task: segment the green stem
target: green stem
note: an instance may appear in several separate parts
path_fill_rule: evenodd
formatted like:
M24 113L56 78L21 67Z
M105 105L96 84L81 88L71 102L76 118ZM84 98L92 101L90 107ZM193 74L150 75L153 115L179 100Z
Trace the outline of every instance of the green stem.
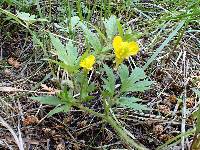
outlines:
M105 116L109 116L109 107L105 98L103 99L104 111Z
M128 144L129 145L136 148L136 149L141 150L149 150L146 148L142 145L137 143L127 135L123 129L119 126L118 126L116 122L112 117L108 116L104 119L115 129L115 130L120 137L121 139L122 140Z
M85 87L86 89L85 85L87 82L87 75L88 71L84 69L83 70L83 77L82 75L81 79L80 83L81 81L80 86L81 90L80 91L80 101L82 101L83 95L83 91Z
M139 150L149 150L146 148L142 145L137 143L126 134L124 130L120 127L112 117L108 116L105 115L94 111L78 103L74 103L76 102L72 103L73 106L75 106L84 111L94 115L103 119L113 127L116 132L125 143L133 147L134 147Z
M87 112L101 118L105 119L105 115L101 113L99 113L90 109L86 107L85 107L82 105L78 103L72 103L73 106L78 107L78 108Z

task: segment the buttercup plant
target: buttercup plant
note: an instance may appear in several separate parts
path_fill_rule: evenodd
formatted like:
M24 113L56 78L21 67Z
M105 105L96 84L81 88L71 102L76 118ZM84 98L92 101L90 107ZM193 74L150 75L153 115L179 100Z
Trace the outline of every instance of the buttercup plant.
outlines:
M128 134L117 119L114 112L115 112L116 107L123 107L133 109L138 111L149 110L146 106L139 103L141 100L133 96L129 96L131 92L143 92L146 90L150 89L150 87L153 82L148 80L145 74L143 69L136 67L131 73L127 66L122 64L123 60L127 59L131 56L138 54L139 48L137 42L133 41L127 41L123 40L121 36L115 36L115 38L113 33L117 33L117 31L112 31L112 29L115 30L117 29L109 26L109 18L105 27L110 27L110 29L106 29L107 33L107 40L111 42L106 44L100 42L97 35L93 33L81 22L80 28L84 26L84 30L88 32L85 33L85 37L88 41L90 37L95 36L96 45L90 41L89 42L91 45L93 50L92 54L87 54L91 51L87 51L83 56L78 56L78 50L71 42L67 43L65 47L59 39L50 33L50 38L54 48L55 48L54 53L58 54L58 61L52 60L51 61L57 64L67 73L68 77L67 83L62 91L55 96L49 96L33 97L31 98L38 101L44 104L48 104L56 107L47 115L51 116L56 113L62 112L66 112L70 111L70 108L75 107L90 114L100 118L106 123L110 124L113 129L114 129L121 139L123 141L131 147L134 147L140 150L148 149L139 143L134 141ZM105 64L99 64L94 69L94 64L98 62L99 57L95 57L96 50L100 53L100 47L109 47L109 45L113 45L113 49L106 51L107 55L103 55L106 57L114 49L116 65L119 68L115 74L113 68L111 68ZM91 100L96 98L91 94L95 89L99 91L99 96L103 104L103 113L97 112L89 107L85 107L83 104L87 103ZM90 69L104 74L104 78L102 79L104 84L99 86L95 85L94 83L88 82L88 74L90 73ZM116 89L116 79L119 78L121 82L119 88ZM115 24L112 23L113 26L118 25L116 20ZM112 15L112 22L114 17ZM110 40L112 37L112 41Z
M1 103L0 124L3 129L1 136L2 141L0 145L3 149L13 148L22 150L26 149L28 135L37 134L40 125L55 129L54 125L65 124L66 122L63 118L70 118L65 127L69 129L73 136L68 137L64 135L70 133L60 128L54 131L59 134L64 134L59 138L37 135L41 138L48 138L50 142L47 147L75 147L85 149L91 149L95 147L101 149L123 148L128 149L146 149L142 144L152 149L161 150L178 148L183 149L200 150L200 120L199 51L200 0L187 0L183 1L173 0L141 2L137 0L113 1L88 0L84 1L78 0L58 1L18 0L0 0L0 14L1 18L0 27L1 50L0 73L1 80L0 93ZM31 101L26 97L36 95L32 99L51 106L39 106L38 111L35 111L35 102L27 105ZM170 110L167 116L159 109L167 100ZM145 54L141 53L139 61L132 59L139 51L142 46L145 50ZM141 120L150 120L149 131L139 125L146 122ZM31 147L46 147L44 141L40 141L35 144L31 144ZM150 91L143 92L149 89L152 83L152 78L159 83ZM120 21L113 14L117 14L125 24L122 26ZM151 78L145 75L144 69L151 74ZM43 123L44 118L56 115L52 119L48 119ZM170 75L170 80L161 81L160 76L168 79ZM31 132L22 132L31 126ZM142 43L137 43L142 35ZM14 58L18 59L14 62L10 62ZM21 65L17 68L18 60ZM173 112L173 105L177 106ZM13 142L5 136L11 137ZM13 110L8 106L14 106ZM16 108L20 105L20 111ZM176 129L172 132L167 133L169 131ZM52 89L50 85L55 85ZM56 123L51 121L56 119ZM150 112L147 106L151 108ZM142 32L134 31L135 29ZM62 114L54 115L61 112Z

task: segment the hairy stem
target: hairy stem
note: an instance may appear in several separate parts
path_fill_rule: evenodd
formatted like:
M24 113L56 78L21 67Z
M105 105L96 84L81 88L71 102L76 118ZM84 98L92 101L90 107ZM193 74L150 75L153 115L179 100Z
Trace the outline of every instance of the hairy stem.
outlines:
M134 147L139 150L149 150L146 148L142 145L137 143L126 134L124 130L120 127L112 117L108 116L107 116L105 120L113 127L116 132L124 142L132 147Z
M101 118L103 119L113 127L116 132L124 142L132 147L134 147L139 150L149 150L142 145L137 143L127 135L125 131L124 132L123 128L121 128L111 116L105 115L101 113L99 113L88 108L83 106L83 105L76 103L71 104L73 105L84 111L85 111L91 114Z

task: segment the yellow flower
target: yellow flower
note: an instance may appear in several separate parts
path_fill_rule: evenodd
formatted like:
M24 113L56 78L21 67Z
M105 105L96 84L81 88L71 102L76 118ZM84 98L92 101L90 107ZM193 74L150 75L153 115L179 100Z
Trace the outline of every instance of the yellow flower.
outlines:
M113 41L113 45L114 51L116 57L115 59L117 66L121 63L122 63L124 59L128 59L130 56L135 55L137 54L139 50L139 46L137 42L134 41L130 42L124 42L120 36L116 36Z
M89 55L89 56L85 58L80 62L80 66L87 70L92 70L93 68L94 62L95 64L95 59L94 55Z

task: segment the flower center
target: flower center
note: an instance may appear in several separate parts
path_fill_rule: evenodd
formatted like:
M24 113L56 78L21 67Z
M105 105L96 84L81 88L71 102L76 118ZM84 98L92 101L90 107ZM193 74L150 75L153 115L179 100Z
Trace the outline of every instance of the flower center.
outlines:
M122 42L119 49L119 57L122 58L126 58L129 52L128 42Z

